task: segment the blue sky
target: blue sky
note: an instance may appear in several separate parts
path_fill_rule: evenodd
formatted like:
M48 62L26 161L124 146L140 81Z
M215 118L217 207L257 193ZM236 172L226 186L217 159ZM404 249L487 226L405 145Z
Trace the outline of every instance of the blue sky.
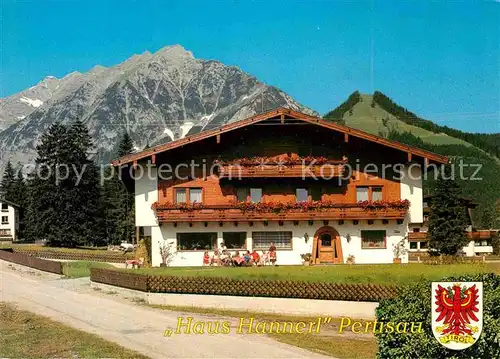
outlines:
M166 45L181 44L198 58L219 60L226 64L238 66L266 83L279 87L302 103L323 114L334 108L357 88L362 92L382 91L401 105L426 118L441 124L469 131L500 133L500 3L493 1L424 3L403 1L253 1L117 1L25 1L3 0L0 4L1 27L0 38L0 96L4 97L33 85L47 75L61 77L72 71L87 71L97 64L111 66L123 61L134 53L153 52Z

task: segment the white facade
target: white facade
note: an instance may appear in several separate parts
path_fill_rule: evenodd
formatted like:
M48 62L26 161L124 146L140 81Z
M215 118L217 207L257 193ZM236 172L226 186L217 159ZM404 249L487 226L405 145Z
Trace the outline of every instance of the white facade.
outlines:
M188 223L178 223L176 227L170 223L152 227L152 266L159 266L161 262L159 251L159 245L164 242L170 243L175 251L171 266L202 266L204 250L177 251L177 233L217 232L217 245L220 249L224 232L246 232L246 249L252 251L252 232L279 231L292 232L292 249L277 249L277 265L296 265L302 263L301 254L311 253L313 248L314 235L317 230L324 226L323 221L314 221L311 226L307 221L300 221L298 225L294 225L292 221L285 221L282 226L275 222L271 222L266 226L261 222L256 222L251 226L244 222L240 223L236 226L232 223L225 223L221 228L218 223L210 222L206 226L202 223L195 223L190 227ZM360 220L358 224L354 226L353 221L346 221L340 226L337 221L329 221L328 225L336 229L340 236L344 264L349 255L353 255L356 263L393 263L393 246L406 236L406 223L399 224L393 219L387 224L383 224L381 220L377 220L370 226L367 221ZM385 230L387 236L385 248L363 249L361 245L361 230ZM407 262L408 258L404 255L402 262ZM213 249L208 252L213 255ZM259 255L262 250L258 249ZM233 254L237 251L232 249Z
M312 253L313 248L314 236L317 230L324 226L323 221L314 221L311 226L308 221L301 221L296 225L291 221L285 221L281 227L277 222L270 221L266 227L263 222L255 221L251 227L247 222L239 222L237 226L232 222L224 223L222 227L216 222L196 222L190 226L189 223L179 223L175 226L171 223L159 223L151 205L158 201L158 182L156 168L151 166L149 171L150 175L138 176L135 184L136 226L143 227L144 234L151 237L152 265L156 267L160 265L162 260L159 251L159 243L167 243L171 244L174 254L171 266L202 266L204 249L196 250L177 251L177 233L190 233L209 232L217 234L217 245L220 249L224 232L246 232L246 249L252 251L252 232L277 231L292 232L292 249L277 249L277 265L296 265L302 263L301 254ZM401 199L408 199L411 204L408 214L403 222L399 224L397 220L390 220L385 225L380 218L370 225L367 220L359 220L357 225L353 220L346 220L341 224L336 220L329 221L328 226L332 227L339 233L344 264L350 255L354 256L355 262L359 264L378 263L392 263L394 258L393 247L407 236L409 223L423 222L423 205L421 171L419 166L414 165L410 167L405 167L404 174L400 184ZM386 234L386 244L384 248L361 248L361 230L383 230ZM403 263L408 263L408 255L401 257ZM208 252L213 255L213 249ZM410 244L406 243L407 249ZM237 251L232 249L233 254Z
M423 193L422 184L421 167L417 164L413 163L408 166L405 166L401 176L400 187L401 200L409 200L411 204L408 214L409 223L423 223Z
M3 203L0 198L0 241L4 240L13 241L17 240L16 233L19 228L18 219L18 212L16 207L11 204L4 201Z

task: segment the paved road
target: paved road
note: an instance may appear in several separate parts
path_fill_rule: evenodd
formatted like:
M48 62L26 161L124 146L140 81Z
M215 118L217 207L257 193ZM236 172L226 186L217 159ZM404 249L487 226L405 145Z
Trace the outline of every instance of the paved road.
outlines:
M177 318L184 315L181 313L150 308L92 293L90 287L87 292L81 290L81 280L63 280L54 275L42 274L32 271L30 275L20 272L21 266L15 272L7 262L0 261L0 301L13 302L20 308L35 312L84 331L93 333L108 340L137 351L152 358L327 358L292 346L277 342L263 335L252 335L236 334L234 328L229 334L209 335L173 335L167 338L163 334L166 328L176 328Z

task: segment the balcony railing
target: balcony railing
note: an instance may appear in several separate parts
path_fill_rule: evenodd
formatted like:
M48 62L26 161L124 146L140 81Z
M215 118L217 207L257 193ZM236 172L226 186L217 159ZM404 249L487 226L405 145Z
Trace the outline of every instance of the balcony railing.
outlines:
M483 230L479 231L471 232L466 232L467 237L471 240L489 239L493 237L495 235L496 231ZM427 237L428 233L426 232L409 232L408 235L408 240L411 241L427 241L428 239Z
M408 240L411 241L426 241L427 239L427 233L425 232L409 232L408 235Z
M155 209L159 222L202 222L215 221L220 222L243 221L278 221L329 220L339 220L350 219L354 220L395 219L404 219L408 209L396 208L369 208L356 204L339 204L335 206L313 210L296 209L296 208L283 211L260 211L246 210L236 205L206 205L201 208L178 209L166 206L158 205Z
M345 157L341 160L334 160L323 157L310 157L288 156L284 156L278 156L270 158L265 157L245 158L228 161L216 161L219 167L219 176L222 178L231 178L236 179L240 178L265 177L275 178L278 177L313 177L330 178L342 176L348 159Z
M220 166L219 177L222 178L236 179L241 178L254 178L258 177L271 178L283 177L304 178L314 177L319 178L330 178L339 177L343 175L345 167L343 164L326 164L319 166L315 165L313 166L303 165L284 166L274 165L252 166L226 165Z

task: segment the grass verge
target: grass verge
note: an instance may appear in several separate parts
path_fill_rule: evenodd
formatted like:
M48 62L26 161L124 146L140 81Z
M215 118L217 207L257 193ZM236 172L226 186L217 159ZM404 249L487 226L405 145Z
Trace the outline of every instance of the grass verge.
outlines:
M114 343L109 342L95 335L78 330L27 311L19 310L7 303L0 302L0 357L21 358L98 358L149 358L134 351L126 349Z
M258 279L342 283L361 283L399 285L415 282L421 279L438 280L446 276L456 276L470 274L493 272L500 273L500 262L474 263L431 265L414 263L406 264L354 265L314 266L291 266L245 267L241 268L227 267L178 267L156 268L142 268L134 271L134 273L148 275L192 276L223 277L238 279Z
M71 262L63 262L63 273L66 277L71 278L90 277L90 267L103 268L116 268L112 265L107 263L100 262L86 261L75 261Z
M322 330L320 333L292 334L266 334L270 337L280 342L299 347L310 351L343 359L362 359L375 358L378 350L378 346L374 336L364 334L358 335L346 330L344 334L339 334L338 329L340 325L341 318L333 318L329 324L322 326ZM217 316L237 318L248 318L252 317L259 321L273 322L276 321L285 321L294 323L303 322L316 321L318 317L291 316L287 315L271 314L247 311L223 310L218 309L178 306L150 305L152 307L161 309L193 314L213 315Z

